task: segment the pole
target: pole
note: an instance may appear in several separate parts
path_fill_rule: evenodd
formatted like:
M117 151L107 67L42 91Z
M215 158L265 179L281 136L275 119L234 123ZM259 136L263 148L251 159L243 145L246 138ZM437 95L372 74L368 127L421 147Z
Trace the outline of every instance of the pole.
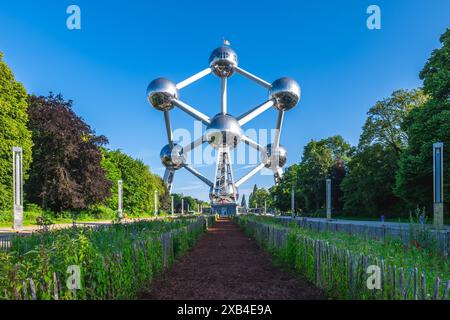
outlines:
M122 180L118 180L118 219L120 222L123 218L123 182Z
M295 215L295 192L294 187L292 187L291 192L291 214L293 218Z
M158 195L157 197L158 192L156 189L154 192L154 212L156 216L158 213Z
M330 220L331 218L331 179L327 179L326 182L326 209L327 219Z
M443 164L443 149L444 145L441 141L433 144L433 191L434 195L433 216L433 223L436 228L440 228L443 227L444 199L443 190L443 173L444 169Z
M266 216L267 212L267 200L265 200L264 205L264 213Z
M173 217L174 213L174 196L171 196L171 214Z
M23 152L22 148L18 147L13 147L13 185L14 217L14 221L13 230L23 230Z
M181 215L185 214L184 213L184 200L182 197L181 202Z

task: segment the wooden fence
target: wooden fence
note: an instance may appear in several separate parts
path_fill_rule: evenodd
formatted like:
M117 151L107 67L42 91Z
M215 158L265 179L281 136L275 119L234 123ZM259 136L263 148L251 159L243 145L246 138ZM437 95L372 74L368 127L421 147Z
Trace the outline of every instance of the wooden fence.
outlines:
M27 278L22 283L14 285L11 293L7 295L8 299L25 300L35 300L44 295L48 299L59 300L63 292L71 291L66 287L66 280L67 274L59 274L55 271L49 280ZM161 258L161 262L164 269L168 267L174 260L180 252L187 249L193 245L196 239L192 239L190 243L184 244L185 248L181 249L179 246L183 243L179 239L181 235L185 230L187 234L195 233L199 234L203 232L205 228L214 221L214 216L206 218L198 218L190 223L186 226L163 233L157 238L161 245L162 251ZM148 244L143 240L138 238L133 240L132 247L132 257L133 261L142 255L147 259L151 254L148 250ZM11 245L12 237L6 237L0 238L0 248L10 249ZM118 264L123 263L120 251L116 256L107 258ZM97 229L109 228L105 225L90 226ZM77 291L72 291L72 299L77 299ZM111 296L107 299L113 299L115 296ZM66 294L65 299L68 299Z
M293 268L304 275L317 286L323 289L336 298L360 300L367 299L410 300L447 300L450 287L450 280L443 281L438 277L428 277L425 271L420 271L416 268L402 268L401 266L389 265L384 260L352 252L334 246L328 242L312 239L302 235L291 233L291 228L257 222L237 217L238 222L250 236L252 236L265 247L275 251L286 262ZM369 289L367 283L369 274L367 272L369 266L377 266L381 272L380 277L380 289Z
M360 224L344 223L340 222L338 223L334 222L311 220L307 218L276 217L280 221L287 225L294 222L302 228L308 229L321 232L323 231L342 232L357 235L367 239L381 240L384 241L391 239L398 239L408 246L413 241L419 242L422 247L431 247L438 252L442 252L442 254L445 258L449 258L450 248L450 230L441 230L437 231L433 229L431 225L409 224L405 223L403 227L391 227L387 225L381 226L375 226Z

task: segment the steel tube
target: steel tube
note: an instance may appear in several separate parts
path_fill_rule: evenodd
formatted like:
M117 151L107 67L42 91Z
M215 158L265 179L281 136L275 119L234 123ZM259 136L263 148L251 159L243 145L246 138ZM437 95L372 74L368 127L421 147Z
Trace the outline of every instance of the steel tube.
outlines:
M198 120L203 122L206 126L210 124L210 119L208 116L197 110L191 106L179 100L175 99L173 101L174 105L175 105L185 112L193 117Z
M266 89L270 89L271 88L271 84L264 80L239 67L235 67L235 71L248 79L253 81L258 84L266 88Z
M190 77L183 81L177 84L176 83L176 88L179 90L186 87L195 82L208 75L212 72L212 69L211 68L207 68Z
M274 101L275 100L271 99L243 114L237 118L239 125L243 125L247 123L255 118L270 108L274 105Z

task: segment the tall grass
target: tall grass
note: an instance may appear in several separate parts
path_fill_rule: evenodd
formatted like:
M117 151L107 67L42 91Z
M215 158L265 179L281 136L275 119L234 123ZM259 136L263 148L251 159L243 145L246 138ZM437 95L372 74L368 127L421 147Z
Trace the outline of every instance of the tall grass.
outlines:
M206 228L205 218L198 218L118 224L97 228L72 228L45 233L34 234L29 237L17 237L13 239L11 249L7 252L0 252L0 299L134 299L140 287L148 283L194 244ZM67 268L73 264L81 267L81 290L69 290L66 285Z

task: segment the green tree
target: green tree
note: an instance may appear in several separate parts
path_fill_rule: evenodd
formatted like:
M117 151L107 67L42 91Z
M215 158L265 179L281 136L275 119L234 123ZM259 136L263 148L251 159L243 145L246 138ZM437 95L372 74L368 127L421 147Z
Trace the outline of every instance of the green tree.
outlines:
M169 210L171 203L170 196L166 187L161 178L151 173L150 168L140 160L133 159L132 157L118 150L111 151L103 148L102 167L106 170L106 175L112 186L111 191L112 196L108 198L107 205L112 209L117 209L117 180L123 180L123 207L126 213L133 214L152 213L154 210L154 195L155 189L158 193L159 208L163 210Z
M411 111L403 124L403 130L408 134L408 147L402 155L400 160L399 167L396 177L395 193L406 201L407 205L412 209L418 205L428 207L427 213L431 211L433 187L432 164L432 145L436 142L444 142L444 169L444 190L450 190L450 156L448 151L450 144L450 100L449 96L450 90L450 29L447 29L440 39L442 46L438 49L434 50L421 72L420 77L423 81L423 89L430 99L422 106ZM450 203L450 192L444 192L444 203ZM448 213L448 204L445 207Z
M12 184L13 186L12 147L17 146L23 148L23 172L27 173L30 165L32 152L31 153L32 144L31 133L27 127L28 120L27 107L27 94L22 84L16 81L11 69L2 60L3 56L0 51L0 211L9 211L12 209L13 199Z
M426 101L426 95L420 90L396 90L391 96L376 103L368 112L368 117L364 125L356 153L348 165L348 172L341 186L344 193L344 210L346 214L375 216L380 214L389 215L395 215L404 212L401 199L394 194L395 178L395 173L398 169L398 161L408 143L408 134L401 128L408 114Z
M110 194L111 183L105 178L105 172L101 165L102 156L100 147L108 142L105 136L96 136L92 129L79 117L72 111L72 101L66 101L60 96L51 94L47 97L30 96L28 112L29 118L29 127L33 134L33 161L31 165L30 176L25 188L29 200L34 203L39 204L44 208L48 208L56 212L60 212L64 210L78 210L85 209L94 204L102 203Z
M241 207L245 209L247 209L247 205L245 193L242 197L241 203Z
M342 180L345 175L345 167L350 158L352 150L351 146L340 136L338 135L318 141L311 140L305 147L298 171L298 180L297 192L303 195L303 201L301 202L302 210L309 212L318 212L325 206L326 188L325 183L327 178L331 178L334 173L334 178L340 180L334 180L332 185L340 186ZM333 203L333 206L342 207L342 203ZM339 194L336 199L343 198Z
M264 188L258 188L255 184L253 191L250 196L249 199L250 207L253 208L264 208L265 205L267 205L267 208L271 207L271 198L270 194L268 190Z

